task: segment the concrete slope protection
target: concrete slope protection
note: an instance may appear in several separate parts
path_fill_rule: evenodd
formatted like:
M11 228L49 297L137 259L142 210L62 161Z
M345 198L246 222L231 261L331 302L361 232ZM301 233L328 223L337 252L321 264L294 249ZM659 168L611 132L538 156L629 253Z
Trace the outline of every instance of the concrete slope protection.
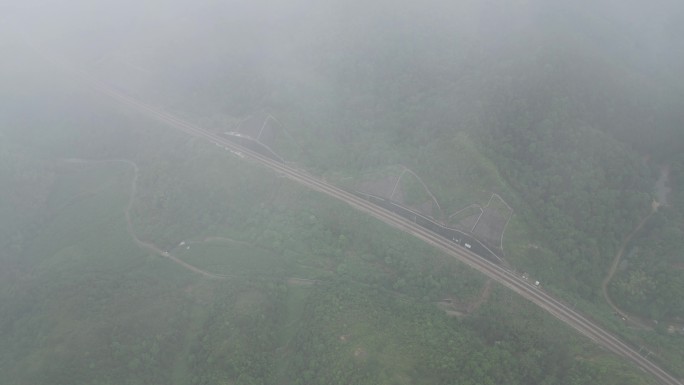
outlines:
M347 203L354 208L364 212L394 227L410 234L454 257L498 282L539 306L583 335L607 349L629 360L645 371L653 375L660 383L670 385L684 385L680 381L643 356L639 352L576 311L523 279L503 266L498 265L447 239L405 218L353 194L321 180L304 171L287 165L242 146L217 134L194 125L175 116L122 93L84 72L70 68L81 80L99 92L110 97L118 102L191 135L202 138L216 144L241 152L251 159L294 181Z
M351 191L356 195L361 197L376 205L401 216L414 223L444 237L460 245L463 245L472 252L497 264L506 265L505 261L490 249L472 235L467 234L462 231L445 226L438 223L432 219L418 212L414 211L388 199L365 193L358 191Z

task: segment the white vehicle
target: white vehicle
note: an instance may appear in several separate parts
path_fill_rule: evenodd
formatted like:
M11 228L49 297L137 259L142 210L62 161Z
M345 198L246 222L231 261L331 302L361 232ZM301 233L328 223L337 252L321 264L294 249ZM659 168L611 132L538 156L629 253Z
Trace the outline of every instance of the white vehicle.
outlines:
M471 248L471 245L469 243L465 243L465 247L469 249Z
M244 154L239 151L230 150L232 154L244 159ZM225 149L228 150L228 148Z
M534 285L538 287L539 285L540 287L540 281L535 281Z

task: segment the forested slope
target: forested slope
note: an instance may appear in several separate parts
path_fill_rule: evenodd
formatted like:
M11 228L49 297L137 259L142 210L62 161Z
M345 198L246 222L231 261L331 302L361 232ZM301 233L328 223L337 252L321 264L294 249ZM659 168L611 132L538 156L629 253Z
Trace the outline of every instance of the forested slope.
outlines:
M681 336L667 331L667 322L681 320L682 275L684 100L681 4L663 0L649 7L633 2L464 1L460 2L330 1L191 3L125 2L99 7L83 0L66 11L60 5L18 6L3 28L3 74L0 161L1 227L3 288L2 327L4 346L16 347L0 356L4 368L14 368L15 383L23 382L23 368L36 367L35 383L48 382L52 375L68 384L70 367L83 378L100 371L102 382L269 383L275 378L294 383L320 378L332 383L446 382L453 376L475 383L641 383L640 377L614 375L623 369L597 351L584 354L585 345L554 336L560 327L534 312L498 291L498 300L460 321L445 316L431 305L449 295L469 303L483 284L470 272L372 222L277 178L225 152L150 121L91 90L74 69L83 69L118 90L223 134L256 117L274 116L272 146L284 159L336 183L352 186L365 177L403 166L418 174L448 215L472 204L483 206L494 192L515 210L503 241L508 262L617 331L657 351L656 359L677 368L684 360ZM176 253L201 267L246 278L235 282L205 282L158 256L146 255L123 238L121 207L111 203L105 216L124 253L113 247L89 264L66 258L72 274L98 278L69 285L49 274L36 278L26 254L34 254L36 266L46 266L72 249L91 253L93 245L70 233L71 248L31 248L48 225L74 219L70 210L46 219L36 212L66 171L52 166L62 158L126 158L140 165L140 187L132 209L134 226L143 238L171 251L190 237L196 243L215 237L239 241L228 246L205 245ZM629 331L603 302L599 287L622 241L651 210L656 179L663 164L671 167L669 199L635 236L609 290L619 306L648 320L666 320L654 331ZM77 321L58 307L76 292L72 306L122 306L121 318L105 319L96 314ZM126 170L104 170L119 187L93 200L125 202ZM107 338L83 334L77 343L53 350L49 343L96 324ZM440 362L434 355L455 345L474 355ZM295 287L290 278L308 278L319 286ZM336 344L348 329L357 329L350 344ZM346 308L366 317L350 321ZM140 291L136 301L118 303ZM41 304L23 309L23 300ZM393 357L411 370L396 368ZM410 331L424 324L422 336ZM77 199L74 208L91 207ZM101 274L122 274L108 281ZM152 322L160 313L168 322Z

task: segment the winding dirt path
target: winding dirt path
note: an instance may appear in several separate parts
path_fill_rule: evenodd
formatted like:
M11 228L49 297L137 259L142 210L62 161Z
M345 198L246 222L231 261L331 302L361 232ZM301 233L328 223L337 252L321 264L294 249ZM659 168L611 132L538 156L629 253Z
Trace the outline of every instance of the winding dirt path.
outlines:
M125 215L127 231L135 243L140 247L147 250L152 253L170 260L189 270L199 274L207 278L218 279L224 279L229 277L211 273L191 265L163 250L151 242L142 241L135 232L130 213L132 208L135 196L137 192L137 183L139 175L139 169L136 163L127 159L116 159L94 160L75 158L63 160L70 163L123 163L131 166L134 172L129 189L129 199L125 209Z
M652 329L649 325L635 316L629 314L618 307L611 299L608 293L608 286L614 275L619 265L627 246L631 240L641 229L644 225L657 210L657 205L654 204L650 213L642 219L639 223L626 238L622 242L619 249L614 258L608 273L602 283L602 293L605 300L612 309L632 325L648 329Z

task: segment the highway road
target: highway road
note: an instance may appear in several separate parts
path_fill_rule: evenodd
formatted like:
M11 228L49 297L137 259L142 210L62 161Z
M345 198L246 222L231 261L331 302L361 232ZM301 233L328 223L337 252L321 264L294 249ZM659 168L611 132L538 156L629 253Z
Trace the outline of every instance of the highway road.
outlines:
M668 385L684 385L679 380L670 375L630 346L565 304L536 287L513 272L491 262L448 240L392 212L375 205L362 198L319 179L304 171L279 162L237 144L224 137L176 117L169 113L123 94L84 72L76 71L79 77L95 89L119 102L189 134L242 153L250 158L296 182L345 202L351 206L416 237L450 255L498 282L539 306L580 333L609 350L627 359L648 373L652 374L660 383Z

